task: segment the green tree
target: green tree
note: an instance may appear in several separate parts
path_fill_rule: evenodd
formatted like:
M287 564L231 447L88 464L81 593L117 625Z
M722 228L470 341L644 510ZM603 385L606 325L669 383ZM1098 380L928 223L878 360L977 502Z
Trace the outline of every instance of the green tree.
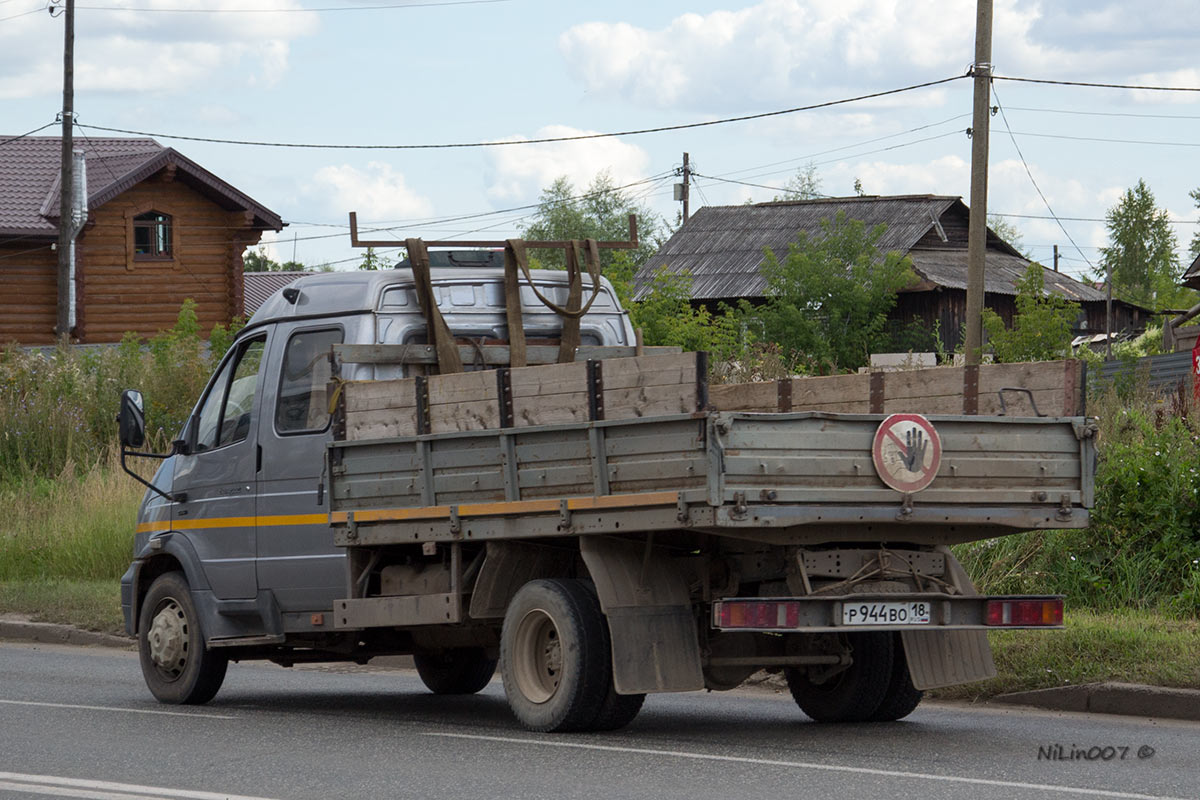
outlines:
M692 278L689 272L674 273L664 266L655 270L646 299L630 305L630 314L635 327L642 329L645 343L649 345L680 346L684 351L706 350L717 360L733 358L744 349L743 327L737 314L728 308L715 315L704 307L693 307L690 301Z
M385 256L378 255L373 247L368 247L361 260L358 266L358 270L363 270L374 271L390 269L393 265Z
M768 249L762 271L767 282L767 302L763 307L749 312L761 320L765 341L778 343L786 353L795 353L821 372L831 369L853 370L868 363L870 352L887 341L887 315L895 305L898 291L916 281L910 260L895 252L881 254L877 245L887 226L880 224L869 230L862 221L850 220L840 211L834 219L822 220L822 234L811 237L801 233L782 261Z
M1153 195L1143 180L1139 179L1137 185L1127 191L1119 202L1106 213L1109 246L1102 249L1101 265L1094 278L1102 281L1110 273L1114 296L1150 308L1170 307L1180 293L1177 285L1181 270L1176 256L1177 240L1165 209L1158 209Z
M820 191L822 179L818 173L815 162L810 161L805 166L798 168L796 172L784 185L784 194L774 197L774 201L785 201L808 200L825 196Z
M1190 246L1189 253L1192 260L1200 256L1200 230L1193 234ZM1195 203L1197 208L1200 208L1200 187L1191 191L1189 194Z
M560 177L542 192L538 209L531 221L521 229L523 237L530 240L557 240L594 238L598 240L626 241L629 235L628 216L634 213L637 218L639 246L630 253L634 270L643 263L661 246L662 221L655 213L637 203L632 197L616 187L607 172L600 172L583 193L579 193L567 177ZM564 269L564 255L561 251L542 250L531 252L540 268ZM600 250L601 271L608 277L621 250Z
M1017 285L1016 310L1013 327L1007 329L1002 318L991 309L983 309L983 325L987 338L987 348L991 350L995 361L1004 363L1052 360L1071 356L1071 343L1074 326L1080 312L1080 306L1059 295L1045 292L1043 266L1032 262Z
M264 247L260 247L248 250L243 257L243 272L256 272L279 271L282 265L269 258Z
M987 225L991 231L1026 258L1032 260L1030 252L1024 247L1022 234L1015 224L1002 217L994 215L987 215Z

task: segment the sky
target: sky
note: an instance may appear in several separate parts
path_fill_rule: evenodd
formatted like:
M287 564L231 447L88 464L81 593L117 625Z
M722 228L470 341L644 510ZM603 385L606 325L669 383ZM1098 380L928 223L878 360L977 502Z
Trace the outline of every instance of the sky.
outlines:
M709 122L856 97L964 75L974 59L975 0L672 0L581 3L568 0L352 0L77 0L75 104L79 136L113 136L99 127L151 133L279 214L290 224L268 244L273 258L352 269L362 256L348 242L348 211L378 239L518 237L544 187L566 175L581 191L601 172L669 222L680 212L672 189L685 150L695 171L691 208L771 200L798 168L814 163L824 195L852 195L856 179L867 194L970 194L970 79L825 108L689 129L557 143L426 149L332 149L255 146L175 139L170 136L284 143L390 145L508 142ZM1049 266L1058 243L1063 271L1079 276L1097 263L1106 239L1103 216L1141 178L1174 221L1183 259L1200 215L1188 193L1200 186L1200 93L1061 86L996 80L989 169L989 213L1007 214L1031 255ZM1200 2L1179 0L1136 3L1105 0L995 0L993 59L996 76L1147 86L1200 87ZM16 135L53 122L61 106L63 18L47 13L47 0L0 0L0 134Z

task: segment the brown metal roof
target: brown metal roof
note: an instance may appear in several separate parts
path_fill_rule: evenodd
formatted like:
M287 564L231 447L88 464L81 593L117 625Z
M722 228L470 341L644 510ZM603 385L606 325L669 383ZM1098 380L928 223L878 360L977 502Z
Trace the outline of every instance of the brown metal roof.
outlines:
M654 272L662 265L673 271L686 269L692 276L692 299L709 300L763 297L765 282L760 270L766 248L783 258L798 235L820 236L823 220L831 220L840 212L871 227L882 223L887 227L877 245L882 252L896 251L910 256L917 272L930 283L940 287L966 289L966 238L968 209L959 196L905 195L840 198L733 206L704 207L691 217L636 274L635 299L645 298ZM1030 262L989 230L984 291L1015 296L1015 285ZM1047 289L1079 301L1103 300L1103 293L1065 275L1047 270L1044 275Z
M278 215L176 151L147 138L85 137L73 140L75 149L83 151L87 160L88 208L96 208L167 166L174 165L181 179L228 210L244 210L254 213L256 226L279 231L284 225ZM60 137L26 137L0 145L0 235L34 238L52 238L57 235L59 203L61 141Z
M249 319L254 313L272 294L302 277L317 274L313 272L297 271L271 271L269 272L244 272L243 303L243 316Z

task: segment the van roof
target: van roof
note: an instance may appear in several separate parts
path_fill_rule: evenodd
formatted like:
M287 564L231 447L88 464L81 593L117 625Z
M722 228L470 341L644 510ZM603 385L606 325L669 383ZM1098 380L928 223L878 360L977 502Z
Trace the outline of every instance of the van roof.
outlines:
M393 286L412 286L413 280L411 269L391 269L376 271L353 271L322 273L302 277L272 294L255 312L247 324L247 328L280 320L300 318L333 316L376 311L383 290ZM461 285L503 283L504 269L473 269L468 272L461 268L433 268L430 273L434 285ZM567 285L567 272L552 270L534 270L531 274L535 283L542 285ZM283 294L292 290L300 292L293 303ZM590 288L592 279L586 273L583 277L583 285Z

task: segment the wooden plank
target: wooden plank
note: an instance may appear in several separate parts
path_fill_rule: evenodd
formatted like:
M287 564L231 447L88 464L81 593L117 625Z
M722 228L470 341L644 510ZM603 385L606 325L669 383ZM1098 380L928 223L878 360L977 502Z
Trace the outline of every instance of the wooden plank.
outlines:
M351 441L361 441L373 439L415 436L417 432L415 408L385 408L366 411L348 411L346 415L346 440Z
M573 422L588 422L588 397L586 392L582 390L574 393L564 393L542 396L532 396L513 399L513 408L514 424L517 428Z
M611 389L623 389L640 387L688 384L694 386L696 379L696 353L683 353L675 355L655 355L606 360L603 369L603 381L606 392Z
M349 381L342 386L348 412L358 412L387 409L407 409L410 414L416 405L415 378L366 381Z
M428 380L428 393L430 407L443 404L458 404L475 402L482 403L495 403L499 394L494 371L474 371L430 376Z
M709 386L709 401L716 409L722 411L753 411L772 412L777 410L778 396L777 382L772 381L737 384L718 384Z
M517 398L539 397L547 395L586 393L586 362L573 362L575 363L514 368L509 372L514 404ZM609 361L604 365L606 369L615 361Z
M862 374L796 378L792 380L792 407L793 411L814 410L833 411L840 408L845 413L860 413L869 410L869 375Z
M495 429L500 428L499 406L495 399L489 401L477 400L455 403L446 403L430 404L429 411L430 434Z
M345 363L382 364L432 364L437 362L431 345L420 344L343 344L334 346L339 358ZM487 345L477 348L473 345L459 345L460 356L465 364L476 363L482 350L483 364L490 366L507 366L509 362L509 349L507 345ZM634 356L637 348L630 346L582 346L576 350L576 363L592 359L626 358ZM527 358L530 365L553 365L557 362L558 346L537 345L527 347ZM652 354L660 355L681 352L679 347L646 347Z
M670 414L691 413L697 411L697 397L694 382L689 384L653 385L619 389L608 389L606 373L604 397L605 418L609 420L630 419Z

